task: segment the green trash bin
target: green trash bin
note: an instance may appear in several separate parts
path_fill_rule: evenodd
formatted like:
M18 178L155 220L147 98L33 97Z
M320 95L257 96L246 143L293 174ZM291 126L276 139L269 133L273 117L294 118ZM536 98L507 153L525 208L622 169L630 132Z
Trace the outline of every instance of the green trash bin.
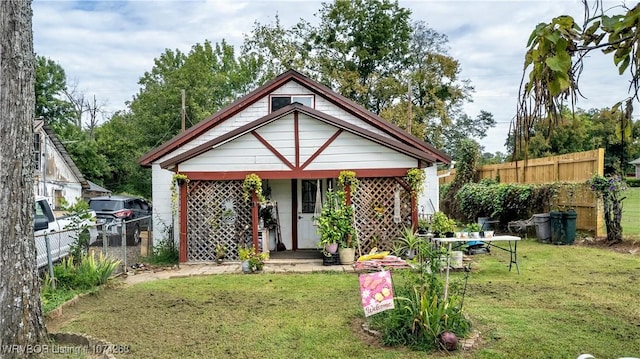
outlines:
M562 213L562 221L561 219L564 235L562 239L562 244L573 244L576 234L576 225L577 213L573 210L569 210Z
M564 237L562 221L562 216L563 212L557 211L551 211L550 214L551 238L551 243L555 244L559 244L564 241Z

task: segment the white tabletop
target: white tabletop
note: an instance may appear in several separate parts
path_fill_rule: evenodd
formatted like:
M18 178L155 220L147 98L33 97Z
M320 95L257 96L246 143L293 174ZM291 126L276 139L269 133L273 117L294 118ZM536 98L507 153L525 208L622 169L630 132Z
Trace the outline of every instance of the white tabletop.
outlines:
M517 241L521 240L521 237L505 235L501 235L497 236L494 236L490 238L457 238L453 237L449 238L433 238L433 240L441 243L462 242L481 242L504 241Z

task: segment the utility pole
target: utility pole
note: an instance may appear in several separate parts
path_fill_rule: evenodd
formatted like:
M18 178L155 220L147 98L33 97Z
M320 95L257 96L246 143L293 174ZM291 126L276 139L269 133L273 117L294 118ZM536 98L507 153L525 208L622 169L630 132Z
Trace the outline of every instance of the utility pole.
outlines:
M408 87L408 115L406 131L410 134L412 133L411 129L412 125L412 91L411 82L409 82Z
M183 89L181 89L181 132L185 132L186 128L186 119L185 100L185 90Z

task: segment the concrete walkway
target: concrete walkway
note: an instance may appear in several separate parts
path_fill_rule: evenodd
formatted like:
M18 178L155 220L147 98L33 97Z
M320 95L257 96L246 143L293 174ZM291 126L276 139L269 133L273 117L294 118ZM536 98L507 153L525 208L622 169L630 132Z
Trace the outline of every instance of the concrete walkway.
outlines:
M175 278L182 278L194 276L221 274L242 274L241 262L225 262L219 265L214 263L200 263L194 264L184 263L172 268L147 270L134 270L129 268L127 274L121 276L125 284L130 285L155 280ZM340 272L354 272L352 265L339 265L323 266L322 260L308 259L272 259L266 261L263 270L264 273L303 273L327 271Z

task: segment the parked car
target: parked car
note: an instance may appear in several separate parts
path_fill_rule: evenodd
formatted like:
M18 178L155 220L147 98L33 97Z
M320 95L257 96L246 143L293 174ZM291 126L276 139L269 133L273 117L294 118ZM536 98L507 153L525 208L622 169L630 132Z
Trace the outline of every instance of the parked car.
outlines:
M56 262L69 255L72 245L74 245L80 237L82 232L87 231L89 234L89 243L95 242L98 236L98 232L94 222L95 218L93 211L88 212L91 219L81 219L74 215L69 215L56 218L52 209L49 203L45 197L38 196L35 201L34 212L34 234L36 246L37 266L39 268L46 266L48 262L47 247L45 235L49 238L49 255L52 262Z
M148 230L151 221L152 207L150 203L143 198L130 196L117 195L112 196L94 197L89 200L89 206L91 210L95 211L98 221L102 220L107 226L118 220L123 221L127 225L126 229L127 233L127 245L137 245L141 242L140 232ZM109 240L110 244L119 244L120 234L115 233L115 239L111 235ZM121 226L119 226L118 233L121 233Z

